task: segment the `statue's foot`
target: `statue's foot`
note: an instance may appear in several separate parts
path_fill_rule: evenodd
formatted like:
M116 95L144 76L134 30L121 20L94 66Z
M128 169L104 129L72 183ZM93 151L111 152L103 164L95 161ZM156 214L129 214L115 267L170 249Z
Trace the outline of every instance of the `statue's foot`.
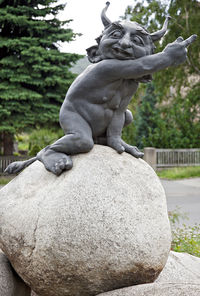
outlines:
M137 158L142 158L144 155L144 153L139 150L136 146L132 146L123 141L119 136L117 137L107 137L107 145L111 147L117 151L119 153L123 153L125 151L130 154Z
M26 167L33 163L33 162L37 160L37 157L33 157L33 158L23 161L19 161L13 162L8 166L4 172L4 173L11 174L15 174L21 171Z
M136 146L132 146L128 144L123 141L122 140L122 144L126 152L132 155L137 158L142 158L144 155L144 153L139 150Z
M37 154L37 159L41 161L44 165L47 170L53 173L58 176L64 171L66 170L70 170L72 168L73 164L70 156L60 152L57 152L53 150L48 147L46 147Z
M4 173L11 174L15 174L21 171L25 167L24 165L24 161L15 161L17 162L13 162L10 164L8 166L5 170Z

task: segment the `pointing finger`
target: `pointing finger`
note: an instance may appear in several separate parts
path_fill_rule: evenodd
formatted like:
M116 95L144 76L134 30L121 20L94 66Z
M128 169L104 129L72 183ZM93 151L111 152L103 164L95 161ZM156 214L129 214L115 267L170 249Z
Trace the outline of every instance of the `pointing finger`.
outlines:
M196 40L197 36L197 34L196 36L195 34L191 36L182 42L182 46L183 44L186 48L188 46Z

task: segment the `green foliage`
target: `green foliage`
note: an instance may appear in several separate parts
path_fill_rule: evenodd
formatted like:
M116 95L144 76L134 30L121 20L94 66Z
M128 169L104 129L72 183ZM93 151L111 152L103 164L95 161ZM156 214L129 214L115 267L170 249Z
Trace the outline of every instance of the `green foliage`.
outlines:
M9 183L13 178L14 177L0 177L0 185L3 186Z
M60 129L56 132L51 130L43 129L39 129L41 130L36 130L32 132L29 136L29 154L30 156L34 156L41 150L48 145L49 145L56 141L56 140L64 135L61 129Z
M58 5L56 0L32 0L28 1L12 0L2 0L0 3L0 119L1 123L0 128L0 133L6 132L14 134L17 132L23 131L29 127L52 126L57 125L60 106L63 101L66 92L75 77L69 70L73 63L75 63L80 56L76 54L62 53L58 50L60 42L69 42L74 39L76 35L68 26L69 21L60 21L57 17L57 13L64 9L64 5Z
M190 167L179 167L167 169L165 169L161 171L157 171L157 175L161 178L170 179L174 180L179 179L189 178L196 177L200 177L200 166L196 166L192 167L192 166Z
M18 146L18 150L27 151L29 146L29 138L28 134L24 133L20 133L22 134L16 134L15 137L15 141L17 142Z
M141 147L146 146L153 146L159 148L199 148L200 122L200 115L199 111L200 97L200 81L199 76L200 72L199 43L198 38L188 49L188 61L177 67L170 67L154 74L154 93L149 95L147 85L146 95L140 104L136 114L135 123L136 127L135 143ZM180 0L160 1L157 0L145 1L140 0L134 7L127 7L126 16L130 15L132 20L142 24L151 32L157 31L162 25L166 16L170 15L172 19L169 24L169 28L168 32L162 40L156 44L158 52L162 51L167 44L173 42L179 36L183 36L183 38L187 38L194 33L200 36L199 17L200 19L200 2L197 0ZM148 94L149 96L149 106L152 110L148 115ZM154 103L152 100L152 94L154 97Z
M122 132L122 138L125 142L131 144L129 145L134 145L135 141L135 127L133 123L131 123L131 124L125 127Z
M172 233L172 243L171 247L173 251L180 252L185 252L195 256L200 257L200 225L190 226L183 224L182 227L177 227L177 222L179 222L181 218L185 219L185 214L182 214L177 210L173 212L169 212L169 218L171 223Z
M127 126L123 128L122 135L123 140L127 142L128 143L133 145L135 142L135 126L133 121L132 123ZM132 98L131 103L130 101L129 107L128 107L131 112L132 112L134 118L136 112L137 100L136 98Z
M160 118L160 111L157 107L156 105L157 103L157 99L154 92L154 86L152 82L148 84L147 83L146 91L145 95L142 97L141 101L136 110L135 121L134 120L136 134L135 135L136 141L136 145L140 148L149 147L154 146L159 147L160 140L160 136L157 128Z

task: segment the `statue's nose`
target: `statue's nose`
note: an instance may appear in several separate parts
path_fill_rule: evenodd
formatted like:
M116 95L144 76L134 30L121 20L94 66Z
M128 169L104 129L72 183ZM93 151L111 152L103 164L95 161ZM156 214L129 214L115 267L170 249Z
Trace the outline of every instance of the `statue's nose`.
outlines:
M119 39L119 43L122 48L127 48L131 47L131 42L129 34L125 34L121 39L120 41Z

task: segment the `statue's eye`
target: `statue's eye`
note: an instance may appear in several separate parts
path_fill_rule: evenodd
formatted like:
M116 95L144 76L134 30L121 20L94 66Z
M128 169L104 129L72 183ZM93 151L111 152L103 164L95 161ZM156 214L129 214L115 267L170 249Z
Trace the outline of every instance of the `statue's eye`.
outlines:
M115 38L120 38L122 36L122 32L119 30L115 30L115 31L111 33L111 36Z
M138 45L144 45L142 38L138 36L133 36L132 39L133 42Z

